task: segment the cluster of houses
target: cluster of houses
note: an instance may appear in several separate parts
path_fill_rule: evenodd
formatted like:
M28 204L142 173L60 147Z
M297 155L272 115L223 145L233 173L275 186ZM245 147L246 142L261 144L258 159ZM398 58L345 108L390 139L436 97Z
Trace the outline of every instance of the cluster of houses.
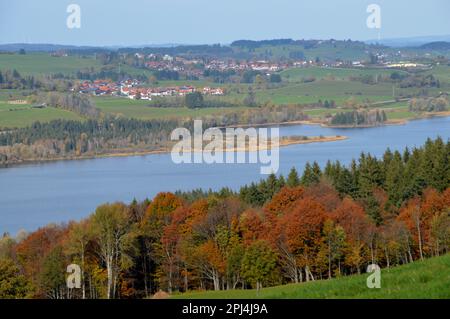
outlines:
M123 96L132 99L150 100L154 97L181 96L184 96L190 93L196 92L200 92L205 95L212 95L217 96L224 95L224 90L221 88L204 87L203 89L198 89L192 86L187 85L183 86L165 87L144 87L141 82L135 79L130 79L119 82L114 82L107 80L84 81L79 84L76 90L80 93L85 94L90 94L98 96L108 95Z
M306 59L299 59L287 62L283 61L251 60L228 59L210 58L187 58L179 56L173 56L166 54L152 54L135 53L134 57L140 60L140 65L145 68L155 71L173 71L184 75L188 78L195 79L201 79L204 75L204 70L212 70L224 72L232 70L238 73L242 73L246 71L256 71L270 74L294 67L308 67L313 66L336 67L344 67L349 62L337 61L325 61L325 62ZM356 61L354 66L359 66L361 62Z
M98 80L90 81L86 80L79 83L78 87L71 90L75 90L83 94L88 94L100 96L103 95L119 95L122 85L127 85L124 80L123 82L115 82L108 80ZM135 80L127 80L126 82L130 85L139 85L139 81Z
M226 60L213 60L205 65L205 69L209 69L216 70L225 71L229 70L242 71L250 70L268 72L277 72L287 68L290 66L286 63L279 63L271 62L263 60L255 61L248 61Z
M154 88L142 87L121 87L121 95L126 96L131 99L152 100L153 97L181 96L196 92L200 92L204 95L213 95L217 96L224 95L224 91L220 88L216 88L204 87L203 89L199 90L192 86L178 86L174 87L158 87Z
M216 59L212 60L198 59L187 59L183 57L176 56L151 54L145 55L137 52L134 57L144 60L145 67L152 70L167 70L181 72L195 72L195 69L200 76L203 70L207 69L225 71L229 70L242 71L250 70L268 72L276 72L290 67L287 63L275 62L271 62L263 60L253 61L241 61L232 59L222 60Z

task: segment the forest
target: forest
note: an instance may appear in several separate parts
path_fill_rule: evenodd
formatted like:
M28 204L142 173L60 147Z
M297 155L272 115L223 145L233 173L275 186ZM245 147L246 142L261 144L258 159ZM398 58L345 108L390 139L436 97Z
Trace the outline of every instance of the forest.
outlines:
M349 112L339 112L333 116L330 120L330 124L336 126L367 126L380 125L387 121L387 116L384 110L357 110Z
M444 96L440 96L442 97L434 98L414 98L410 100L409 105L409 110L415 112L442 112L447 110L449 104L448 99Z
M422 147L397 151L388 150L379 158L363 153L348 165L330 161L322 168L315 162L307 164L300 175L294 167L286 177L273 175L235 191L225 188L219 191L197 190L190 192L161 192L152 199L128 204L118 202L102 204L86 219L58 225L48 225L30 233L22 232L14 237L4 234L0 241L0 298L149 298L160 290L173 294L199 290L223 290L257 288L283 284L322 280L364 272L368 264L374 263L387 268L449 253L450 246L450 142L438 138L434 140L428 139ZM81 289L68 289L66 285L66 267L74 262L81 267Z

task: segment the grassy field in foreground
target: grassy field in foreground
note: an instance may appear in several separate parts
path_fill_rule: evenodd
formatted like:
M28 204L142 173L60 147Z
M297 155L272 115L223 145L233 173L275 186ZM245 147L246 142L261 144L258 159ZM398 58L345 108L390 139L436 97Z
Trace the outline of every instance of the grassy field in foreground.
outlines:
M257 294L256 290L238 290L211 292L194 292L173 296L173 298L197 299L223 299L284 298L298 299L309 298L361 298L365 299L374 298L450 298L450 254L393 268L381 270L381 289L369 289L366 285L368 274L356 275L329 280L324 280L306 283L294 284L264 288Z

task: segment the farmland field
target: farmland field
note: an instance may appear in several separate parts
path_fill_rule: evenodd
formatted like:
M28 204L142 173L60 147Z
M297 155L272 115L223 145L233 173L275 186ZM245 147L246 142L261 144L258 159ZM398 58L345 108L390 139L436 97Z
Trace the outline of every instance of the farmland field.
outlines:
M46 53L31 53L23 55L15 54L0 54L0 70L11 70L15 69L20 73L24 75L36 75L54 73L70 74L82 69L92 67L95 69L99 69L102 65L92 57L81 58L76 56L58 57L53 57Z
M350 110L351 103L372 103L388 101L392 101L395 97L416 95L422 93L420 88L400 88L385 82L373 84L365 84L358 81L350 81L349 76L380 75L389 75L393 72L405 72L385 69L330 68L325 67L292 68L279 73L283 79L282 84L262 86L242 83L219 84L204 80L200 81L185 80L173 81L160 81L148 85L155 86L172 86L191 85L199 88L207 86L225 88L228 93L219 99L234 104L241 104L248 95L248 88L252 87L257 103L288 104L313 104L320 101L333 100L339 108L335 109L307 109L305 113L314 118L319 118L329 114ZM84 58L76 56L60 57L53 57L45 53L30 53L25 55L13 54L0 54L0 69L17 69L22 75L32 75L58 73L73 74L80 69L91 68L99 71L102 67L101 62L89 56ZM190 109L179 107L158 108L149 106L149 101L139 101L113 97L92 97L96 105L103 113L125 116L129 118L148 119L201 116L240 111L248 107ZM31 124L34 120L47 121L58 118L67 119L79 119L79 116L71 112L51 108L41 109L32 109L29 105L16 110L9 105L1 105L0 127L21 127ZM409 112L407 108L407 102L374 105L374 107L385 108L389 119L396 120L416 117L416 114ZM427 94L434 96L448 89L450 67L443 65L438 65L432 70L427 72L436 75L442 82L441 88L427 88ZM30 92L19 90L0 90L0 104L11 98L20 98ZM151 76L152 72L144 69L140 69L125 65L120 65L121 70L133 75ZM303 83L303 79L314 76L315 81ZM110 66L110 70L119 70L117 66ZM279 47L279 54L283 53L283 47Z
M0 54L0 70L11 70L16 69L21 75L31 75L52 74L59 73L67 75L71 75L80 70L91 68L95 71L100 71L103 66L101 62L92 56L85 56L85 57L73 55L69 56L53 57L47 53L29 53L24 55L14 54ZM149 76L153 74L149 69L140 69L125 65L120 65L120 71L135 76L140 75ZM119 66L108 66L108 71L119 72Z
M276 104L297 103L316 103L320 100L334 100L337 105L341 105L346 101L351 98L361 102L371 101L369 102L392 100L392 94L393 90L390 84L383 83L371 85L358 82L343 81L337 80L321 80L308 83L289 84L283 87L274 89L262 90L255 93L259 101L270 101ZM404 90L397 90L397 95Z
M338 68L316 67L310 67L306 68L294 68L286 70L281 72L282 77L291 82L299 81L307 77L315 77L316 79L320 79L333 78L342 80L347 79L351 76L378 75L389 75L394 72L394 70L382 69L367 69L345 68ZM407 72L398 71L396 72L403 73Z
M222 108L213 108L191 109L184 107L169 107L161 108L148 106L149 102L148 101L132 100L124 98L110 97L96 97L94 100L98 108L105 113L120 115L130 118L134 118L146 120L152 119L163 118L197 117L218 114L216 115L232 112L236 112L244 110L249 108L244 107Z
M57 119L80 120L83 118L72 112L51 107L41 108L43 109L36 108L32 108L32 106L28 104L22 105L10 105L3 101L0 101L0 129L9 128L24 127L30 125L35 121L46 122Z
M448 90L450 87L450 65L441 65L434 67L431 71L427 71L427 74L432 74L438 78L441 82L441 85Z

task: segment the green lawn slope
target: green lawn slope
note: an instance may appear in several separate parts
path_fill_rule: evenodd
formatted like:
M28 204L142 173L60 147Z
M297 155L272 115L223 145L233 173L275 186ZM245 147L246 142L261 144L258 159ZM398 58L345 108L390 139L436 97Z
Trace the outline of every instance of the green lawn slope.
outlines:
M450 254L429 259L389 269L383 269L381 276L381 289L367 289L366 281L369 274L355 275L329 280L324 280L306 283L284 285L261 289L258 294L255 290L243 290L200 292L195 292L172 296L174 298L197 299L239 299L270 298L274 299L285 298L292 299L315 298L360 298L364 299L377 298L430 298L435 299L450 298Z

